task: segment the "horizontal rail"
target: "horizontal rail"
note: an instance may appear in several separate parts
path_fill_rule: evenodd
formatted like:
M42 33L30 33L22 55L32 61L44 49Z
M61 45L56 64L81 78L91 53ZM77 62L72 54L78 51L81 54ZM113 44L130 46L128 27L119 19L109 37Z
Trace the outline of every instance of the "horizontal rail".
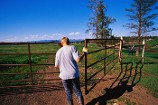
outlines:
M119 46L121 44L117 44L110 46L106 46L106 49L108 49L112 48L116 46Z
M126 48L134 46L135 47L143 47L145 45L126 45L122 46L122 48Z
M87 69L92 66L96 64L109 57L115 53L113 53L109 55L93 63L87 66Z
M35 42L37 41L29 42L0 42L0 45L19 45L32 44L56 44L60 42L59 40L54 40L56 41L44 42ZM73 41L71 42L71 41L70 39L70 43L77 43L84 42L83 40L79 41L75 41L77 42Z
M17 72L19 73L0 73L0 75L16 75L29 74L49 74L60 73L58 72L46 72L42 73L30 72L21 73Z
M12 82L10 83L23 82L31 82L31 77L30 79L26 79L16 80L1 80L0 83L7 83Z
M52 88L52 84L53 84L55 83L47 83L43 85L43 84L38 85L40 84L36 85L21 85L17 86L19 85L15 86L10 86L0 87L0 89L12 88L16 88L29 87L33 87L31 86L38 87L42 87L40 86L44 87L42 86L47 87L51 86ZM63 88L62 84L61 87ZM54 87L55 86L57 85L54 85ZM58 87L59 86L57 86L57 87Z
M5 83L3 82L7 83L11 82L11 83L24 82L31 82L31 77L30 79L26 79L18 80L1 80L0 83ZM49 81L58 80L62 80L60 78L56 78L54 79L38 79L35 81Z
M30 66L30 64L0 64L0 66ZM54 64L31 64L31 66L35 66L46 65L56 65Z
M88 41L91 40L121 40L119 39L84 39Z
M98 52L104 50L112 48L119 45L120 44L115 44L117 45L107 46L104 48L97 50L89 52L86 54L90 54Z
M102 68L98 71L93 74L88 78L87 77L87 81L89 81L91 79L100 72L106 68L106 66L110 65L113 61L111 61L108 63ZM113 59L115 60L118 56L117 56Z
M86 54L90 54L95 53L106 49L104 48L101 49L89 52Z
M2 55L28 55L28 53L0 53L0 57ZM57 53L31 53L33 56L33 54L40 55L55 55Z
M106 68L104 67L102 68L93 74L88 78L87 77L87 81L89 81L91 79L100 72Z
M54 44L59 42L55 42L53 41L51 42L0 42L0 45L18 45L31 44Z
M147 48L146 52L151 52L158 53L158 50L148 50Z

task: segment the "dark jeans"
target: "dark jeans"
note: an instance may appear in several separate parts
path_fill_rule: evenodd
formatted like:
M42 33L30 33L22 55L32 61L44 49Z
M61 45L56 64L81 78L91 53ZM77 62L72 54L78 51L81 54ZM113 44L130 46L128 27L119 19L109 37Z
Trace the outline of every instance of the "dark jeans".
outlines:
M71 101L72 100L72 96L73 90L74 92L77 97L78 98L83 97L82 94L80 87L80 83L79 78L73 78L75 79L62 80L63 85L66 93L66 97L68 101Z

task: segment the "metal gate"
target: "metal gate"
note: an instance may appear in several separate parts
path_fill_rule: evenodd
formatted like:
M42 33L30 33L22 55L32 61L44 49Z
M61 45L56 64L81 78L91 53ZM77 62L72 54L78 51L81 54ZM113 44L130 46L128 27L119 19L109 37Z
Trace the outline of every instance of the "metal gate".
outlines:
M85 94L88 94L96 85L109 71L113 69L113 68L117 62L118 55L119 41L118 39L85 39L85 47L86 47L90 50L89 52L85 54ZM95 49L91 49L91 46L96 46ZM93 58L94 56L94 60Z

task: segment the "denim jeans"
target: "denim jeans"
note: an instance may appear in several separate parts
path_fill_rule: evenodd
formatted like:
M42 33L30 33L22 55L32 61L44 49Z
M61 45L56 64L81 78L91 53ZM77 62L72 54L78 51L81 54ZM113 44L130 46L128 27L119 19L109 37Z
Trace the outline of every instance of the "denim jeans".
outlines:
M82 93L80 88L80 84L79 77L77 78L65 80L62 80L63 85L66 93L66 99L69 101L73 100L72 99L72 94L74 90L75 95L78 97L82 97Z

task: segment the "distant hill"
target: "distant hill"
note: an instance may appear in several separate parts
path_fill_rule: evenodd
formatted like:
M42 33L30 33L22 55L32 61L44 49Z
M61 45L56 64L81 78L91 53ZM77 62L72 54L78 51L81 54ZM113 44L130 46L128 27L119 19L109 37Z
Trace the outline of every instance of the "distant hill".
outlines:
M61 41L59 40L40 40L38 41L30 41L33 42L50 42L59 43ZM70 39L71 44L72 43L79 42L83 42L85 40L81 39Z

